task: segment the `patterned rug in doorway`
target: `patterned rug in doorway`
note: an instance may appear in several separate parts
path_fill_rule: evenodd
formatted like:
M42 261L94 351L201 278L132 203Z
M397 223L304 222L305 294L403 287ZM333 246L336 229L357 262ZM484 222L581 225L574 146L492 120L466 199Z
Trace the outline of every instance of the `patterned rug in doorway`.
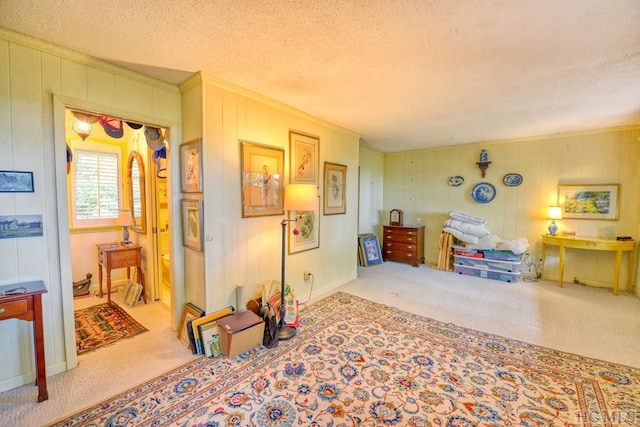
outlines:
M79 310L74 312L75 320L76 340L77 354L80 355L114 343L122 339L135 336L148 330L136 321L123 309L113 302L111 304L105 303Z
M344 293L336 293L306 308L301 314L301 326L296 336L272 349L256 349L232 359L202 357L60 421L59 426L192 426L197 427L248 426L262 427L319 426L347 427L364 426L597 426L639 425L640 421L640 369L550 349L426 318Z

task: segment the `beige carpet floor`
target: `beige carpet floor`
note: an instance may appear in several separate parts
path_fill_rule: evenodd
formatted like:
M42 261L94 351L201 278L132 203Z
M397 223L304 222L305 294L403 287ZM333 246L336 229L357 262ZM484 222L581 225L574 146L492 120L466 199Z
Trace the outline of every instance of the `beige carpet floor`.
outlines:
M615 297L610 290L567 284L562 288L549 281L508 283L469 277L439 271L423 266L416 268L396 263L384 264L360 269L357 279L339 288L343 291L431 318L535 344L632 366L640 367L640 297L623 293ZM0 426L31 426L46 425L60 418L118 393L190 360L194 357L175 337L175 333L170 330L168 312L158 303L139 304L127 311L150 331L82 356L76 369L49 377L48 382L50 399L39 404L35 402L36 390L35 386L24 386L0 394ZM297 286L299 297L309 291L307 287ZM81 304L92 304L89 299Z

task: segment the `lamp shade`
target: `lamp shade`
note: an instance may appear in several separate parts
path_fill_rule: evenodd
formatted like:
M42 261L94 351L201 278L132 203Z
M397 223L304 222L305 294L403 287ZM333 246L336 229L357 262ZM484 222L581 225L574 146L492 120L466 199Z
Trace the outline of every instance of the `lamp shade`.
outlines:
M134 225L133 220L132 214L130 210L119 210L118 215L116 222L117 225L122 226L128 227Z
M318 194L316 184L290 184L285 187L284 208L285 211L312 211L318 209Z
M558 220L562 219L562 210L560 206L549 206L548 208L547 215L547 219Z

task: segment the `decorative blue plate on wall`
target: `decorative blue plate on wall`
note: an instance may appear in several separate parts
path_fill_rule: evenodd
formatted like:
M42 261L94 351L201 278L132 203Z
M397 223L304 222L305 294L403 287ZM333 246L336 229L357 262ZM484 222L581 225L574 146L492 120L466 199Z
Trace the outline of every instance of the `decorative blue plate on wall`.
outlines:
M491 184L486 182L482 182L475 185L471 191L471 195L474 200L479 203L488 203L492 201L495 197L496 193L496 188Z
M515 173L509 173L511 174L507 174L503 177L503 181L504 185L509 186L518 186L523 182L523 178L521 174Z
M464 183L464 178L461 176L451 176L449 179L448 184L451 186L455 187L459 186Z

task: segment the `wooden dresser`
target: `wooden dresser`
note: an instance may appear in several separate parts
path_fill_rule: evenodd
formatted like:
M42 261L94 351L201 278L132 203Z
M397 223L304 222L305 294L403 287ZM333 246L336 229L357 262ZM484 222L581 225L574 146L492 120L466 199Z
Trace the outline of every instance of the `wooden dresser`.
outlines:
M424 263L424 238L425 226L412 226L408 225L400 226L391 226L387 225L383 227L383 243L382 256L384 261L395 261L409 263L418 268L419 263Z

